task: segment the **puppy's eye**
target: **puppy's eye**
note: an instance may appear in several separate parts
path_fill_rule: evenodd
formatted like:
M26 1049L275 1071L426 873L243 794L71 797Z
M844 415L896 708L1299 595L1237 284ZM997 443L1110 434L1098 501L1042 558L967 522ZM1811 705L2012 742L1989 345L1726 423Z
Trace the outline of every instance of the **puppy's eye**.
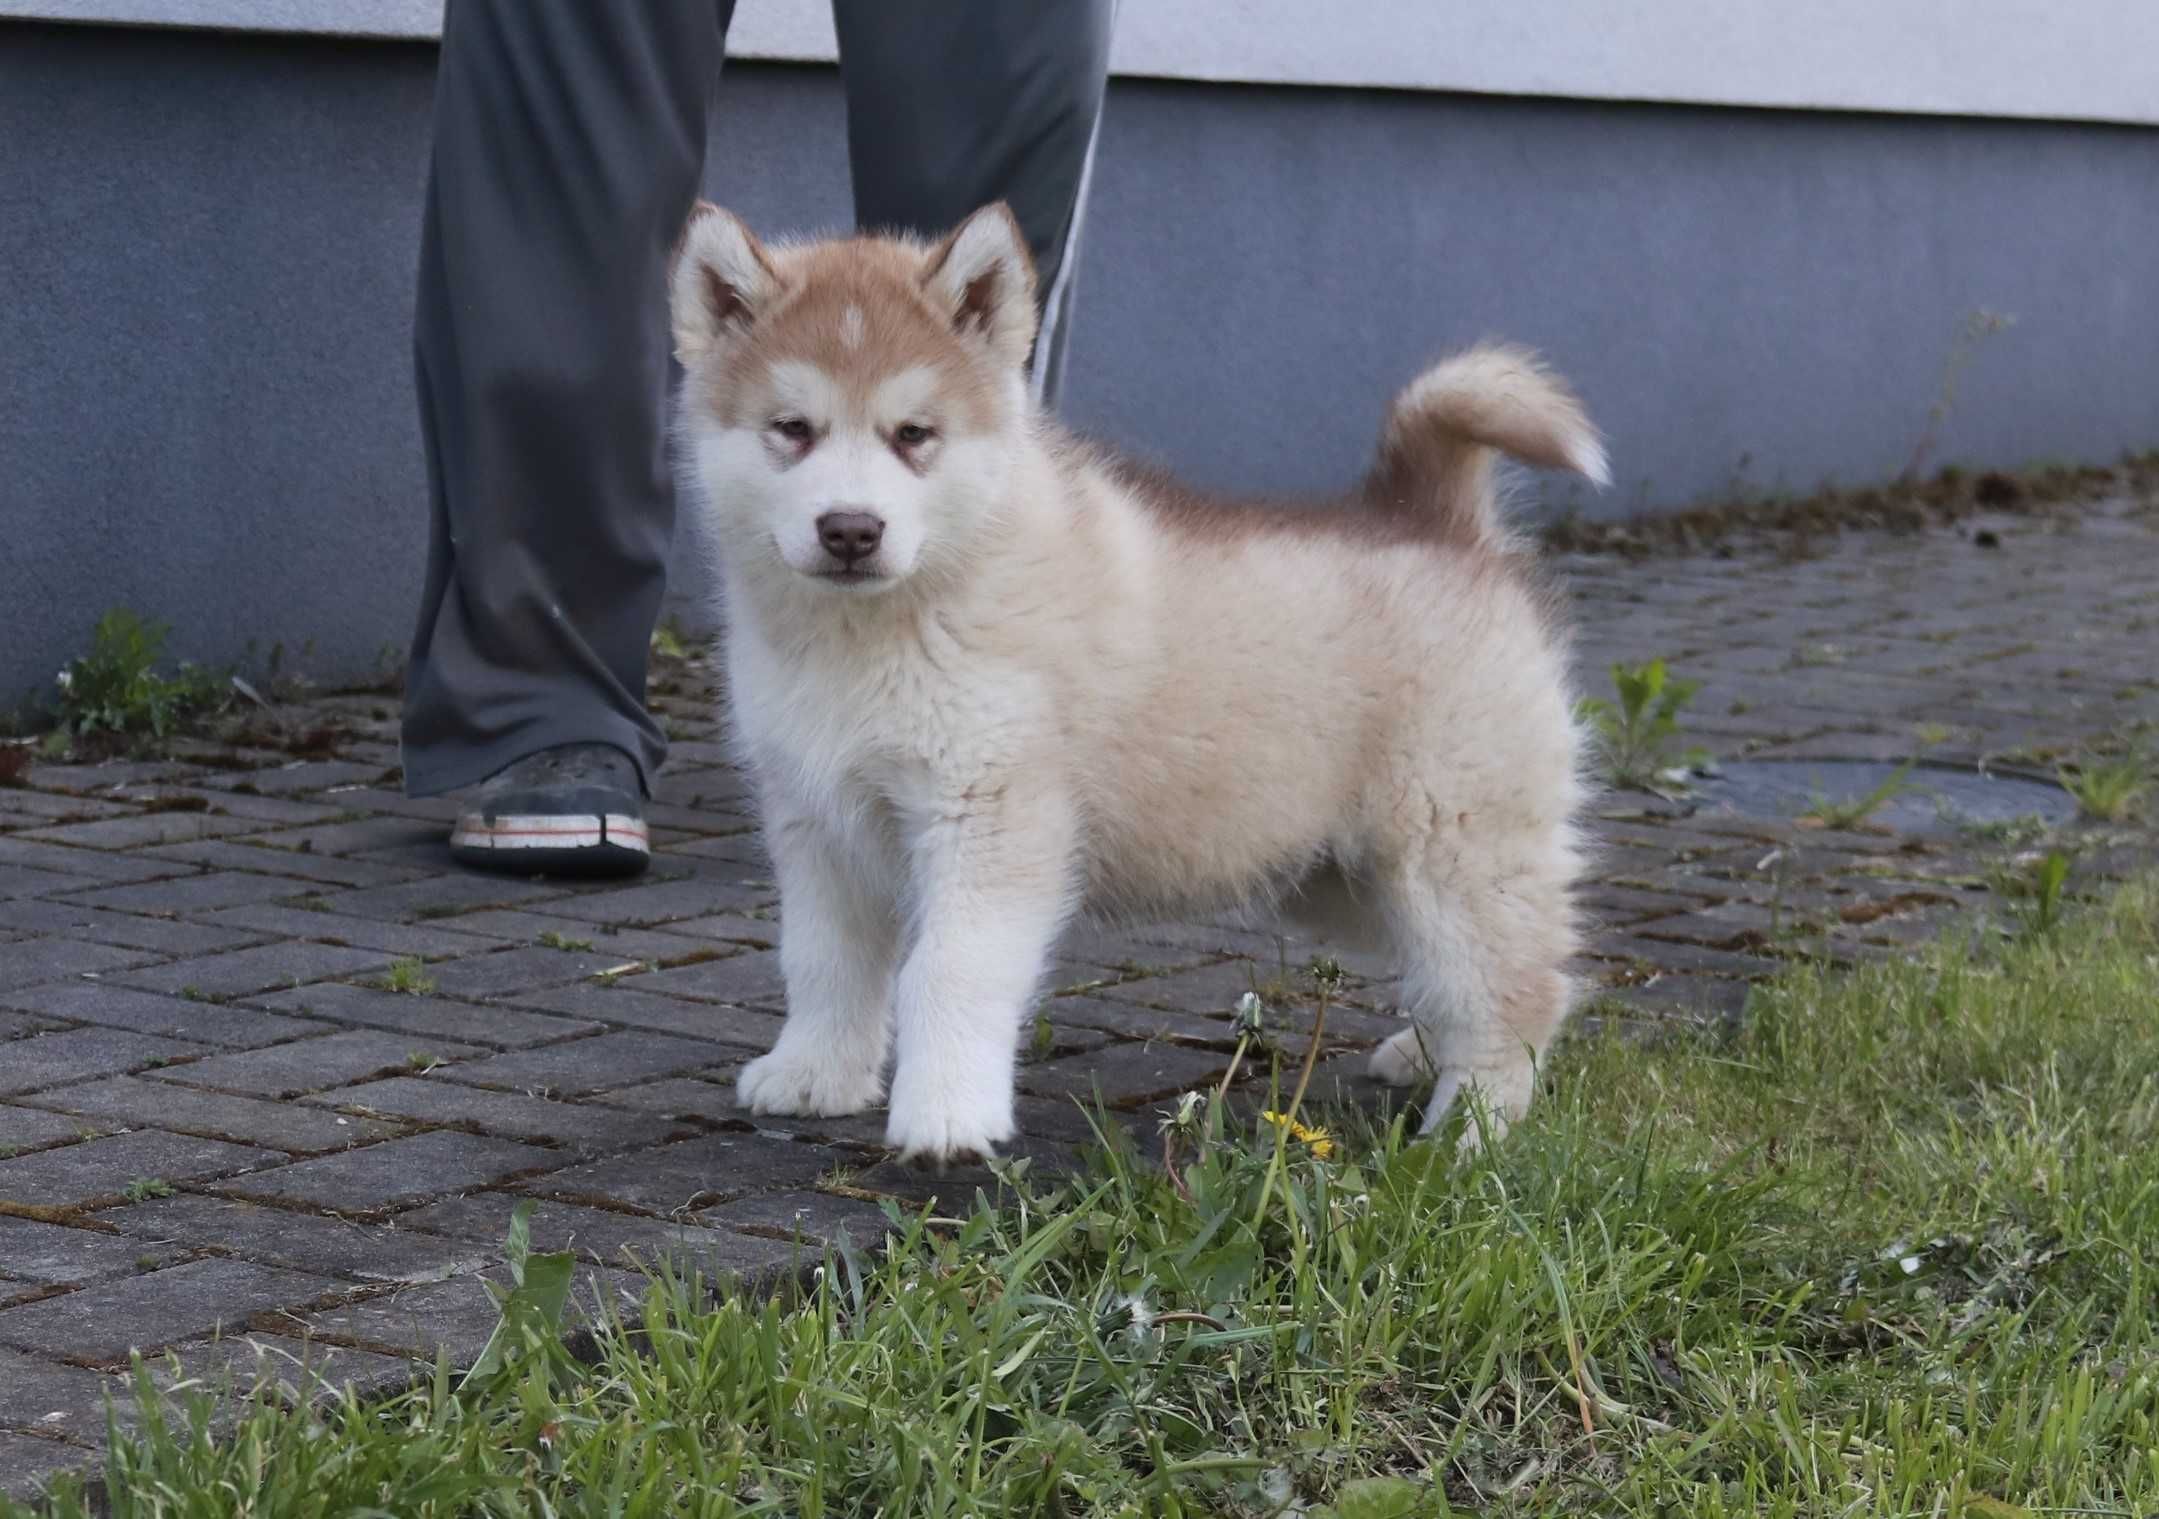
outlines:
M785 440L798 444L808 443L813 438L813 429L806 419L795 416L783 416L774 420L770 425L772 430Z
M893 431L893 441L902 448L912 448L920 446L930 440L934 435L934 429L920 423L908 422L900 425Z

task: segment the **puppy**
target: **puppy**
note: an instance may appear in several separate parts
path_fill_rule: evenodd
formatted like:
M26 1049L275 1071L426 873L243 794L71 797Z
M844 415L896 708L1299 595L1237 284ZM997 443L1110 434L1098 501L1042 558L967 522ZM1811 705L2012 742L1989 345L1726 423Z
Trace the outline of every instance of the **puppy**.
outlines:
M1567 1012L1582 781L1558 620L1500 521L1492 474L1496 451L1607 482L1602 443L1567 390L1524 351L1482 347L1430 369L1392 404L1371 474L1347 500L1298 508L1215 502L1060 431L1031 405L1025 370L1037 322L1032 264L1015 220L1001 204L978 211L936 246L872 236L768 249L732 214L705 204L692 215L670 280L674 342L686 372L682 428L721 565L731 721L779 881L788 1014L773 1049L740 1073L740 1099L760 1113L847 1115L880 1103L892 1055L887 1142L903 1154L940 1160L990 1152L1014 1135L1014 1063L1024 1014L1061 932L1079 910L1129 917L1258 908L1371 937L1399 957L1409 1025L1372 1057L1375 1073L1398 1084L1431 1079L1428 1128L1472 1085L1503 1120L1529 1102L1536 1062Z

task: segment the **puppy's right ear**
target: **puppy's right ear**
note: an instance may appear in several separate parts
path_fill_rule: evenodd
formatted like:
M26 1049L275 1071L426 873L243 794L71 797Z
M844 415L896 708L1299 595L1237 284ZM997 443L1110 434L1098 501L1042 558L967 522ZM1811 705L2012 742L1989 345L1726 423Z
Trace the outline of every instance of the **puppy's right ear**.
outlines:
M761 245L737 217L716 205L700 201L693 210L678 247L670 277L671 313L676 356L686 365L710 354L721 342L751 326L777 287L778 275Z

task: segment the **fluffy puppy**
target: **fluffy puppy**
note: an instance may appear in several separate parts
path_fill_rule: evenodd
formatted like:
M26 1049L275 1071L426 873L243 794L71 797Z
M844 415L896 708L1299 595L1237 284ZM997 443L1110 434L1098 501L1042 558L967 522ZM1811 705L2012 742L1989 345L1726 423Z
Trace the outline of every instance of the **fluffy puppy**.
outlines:
M721 565L731 721L779 881L788 1015L773 1049L741 1072L740 1097L755 1112L846 1115L889 1099L888 1142L903 1153L941 1159L990 1151L1014 1135L1014 1061L1024 1015L1061 931L1080 910L1130 917L1255 908L1382 942L1399 958L1408 1026L1373 1056L1384 1078L1433 1081L1427 1127L1473 1084L1503 1119L1528 1103L1537 1059L1567 1012L1581 785L1561 629L1500 521L1492 474L1496 453L1606 481L1600 439L1566 389L1522 350L1480 347L1424 373L1393 402L1370 476L1344 500L1298 508L1211 501L1060 431L1031 405L1025 371L1037 321L1030 257L1007 209L986 207L934 246L875 236L766 248L729 212L700 205L672 272L673 337L687 376L681 422Z

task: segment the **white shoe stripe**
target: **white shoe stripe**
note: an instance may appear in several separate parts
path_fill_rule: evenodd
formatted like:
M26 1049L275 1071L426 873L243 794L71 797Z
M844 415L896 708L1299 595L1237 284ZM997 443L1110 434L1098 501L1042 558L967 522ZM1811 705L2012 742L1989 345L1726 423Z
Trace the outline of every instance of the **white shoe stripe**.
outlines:
M641 853L650 853L648 829L644 821L624 815L503 815L490 821L480 814L461 815L451 836L453 846L480 849L545 849L590 848L607 844Z

